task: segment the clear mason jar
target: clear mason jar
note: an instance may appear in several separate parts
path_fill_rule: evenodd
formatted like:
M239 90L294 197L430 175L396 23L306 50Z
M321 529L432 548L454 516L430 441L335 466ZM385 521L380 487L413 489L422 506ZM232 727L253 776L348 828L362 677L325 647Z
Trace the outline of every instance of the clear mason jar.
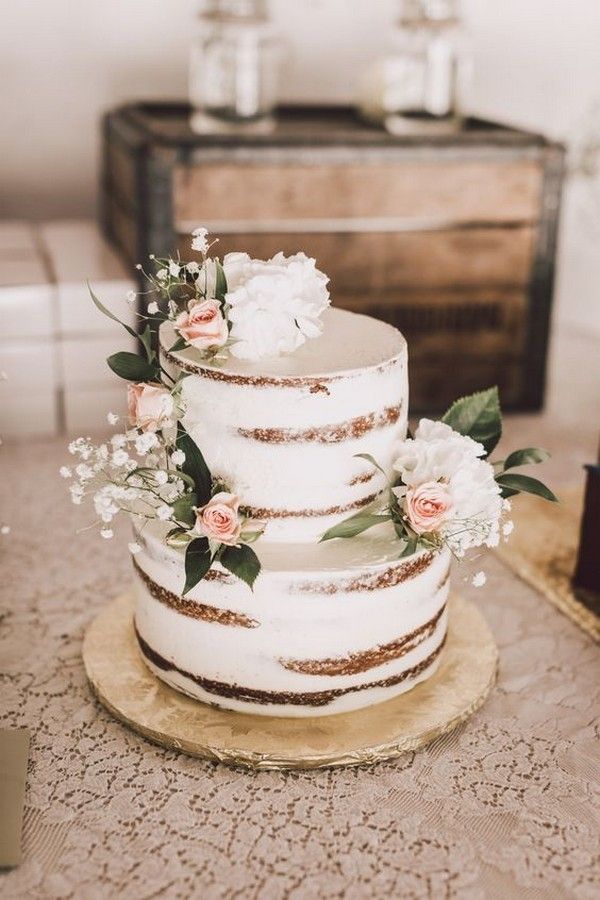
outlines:
M359 104L362 113L368 119L385 125L391 131L421 130L437 123L458 121L458 93L466 71L462 57L463 44L459 14L459 0L404 0L398 28L392 36L388 53L366 72L361 85Z
M189 92L193 111L191 121L193 128L200 131L256 124L267 126L277 101L278 79L281 51L280 42L269 19L265 0L208 0L200 17L200 31L192 46L190 64Z

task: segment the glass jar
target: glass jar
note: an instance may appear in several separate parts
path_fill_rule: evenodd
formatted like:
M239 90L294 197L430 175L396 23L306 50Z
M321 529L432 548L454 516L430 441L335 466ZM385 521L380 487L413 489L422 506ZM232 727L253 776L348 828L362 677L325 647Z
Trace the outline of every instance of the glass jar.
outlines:
M404 0L398 29L392 39L389 53L366 72L362 83L359 103L362 114L368 119L385 125L390 131L399 132L424 129L437 123L457 121L458 102L460 31L459 0Z
M191 124L195 131L220 130L248 125L269 126L271 115L277 100L278 76L280 57L280 43L268 18L265 0L209 0L200 16L201 29L191 49L189 88L190 98L193 109Z

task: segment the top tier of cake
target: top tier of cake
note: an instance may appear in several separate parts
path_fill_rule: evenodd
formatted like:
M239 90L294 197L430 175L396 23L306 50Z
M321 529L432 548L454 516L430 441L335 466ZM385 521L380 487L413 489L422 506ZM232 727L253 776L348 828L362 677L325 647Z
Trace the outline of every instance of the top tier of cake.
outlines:
M386 487L383 475L355 454L369 453L385 468L390 466L398 443L405 437L408 405L407 351L405 339L395 328L370 317L330 308L323 314L323 334L289 355L249 362L230 357L222 363L205 361L193 348L169 354L176 337L169 322L161 326L162 363L173 372L186 371L181 393L186 409L183 424L201 449L211 471L240 496L243 508L251 515L268 523L262 541L313 542L336 522L370 503Z

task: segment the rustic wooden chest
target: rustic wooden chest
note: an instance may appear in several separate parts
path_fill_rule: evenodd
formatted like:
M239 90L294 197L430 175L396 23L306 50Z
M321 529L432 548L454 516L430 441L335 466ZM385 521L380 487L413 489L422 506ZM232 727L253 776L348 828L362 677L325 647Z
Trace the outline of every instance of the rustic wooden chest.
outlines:
M498 383L505 408L538 409L543 399L564 149L540 136L479 121L467 121L459 132L429 136L394 137L359 122L350 108L281 108L276 130L270 134L196 135L189 128L186 105L145 103L121 107L104 118L103 183L104 230L130 264L178 250L189 259L189 232L202 224L220 239L220 253L238 249L263 258L281 249L289 253L304 249L330 275L333 304L378 316L400 327L410 344L412 410L439 410L458 395Z

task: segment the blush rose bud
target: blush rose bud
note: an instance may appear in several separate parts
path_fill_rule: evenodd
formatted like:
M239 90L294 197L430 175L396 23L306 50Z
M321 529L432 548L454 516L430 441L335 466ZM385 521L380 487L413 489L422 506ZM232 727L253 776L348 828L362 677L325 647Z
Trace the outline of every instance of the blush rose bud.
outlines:
M200 350L206 350L210 348L223 346L228 338L228 327L217 301L210 299L204 301L193 303L188 310L181 313L177 318L174 325L175 331L192 346Z
M238 513L240 499L237 495L226 492L219 492L213 496L209 502L203 507L194 509L197 518L193 529L199 534L211 540L230 546L236 545L239 541L241 529L241 523Z
M128 384L128 417L131 425L145 432L155 432L161 429L170 418L174 409L174 401L169 390L160 385L140 383Z
M447 520L452 510L452 497L447 485L439 482L430 481L408 490L406 494L406 511L410 525L417 534L422 534L434 532Z

